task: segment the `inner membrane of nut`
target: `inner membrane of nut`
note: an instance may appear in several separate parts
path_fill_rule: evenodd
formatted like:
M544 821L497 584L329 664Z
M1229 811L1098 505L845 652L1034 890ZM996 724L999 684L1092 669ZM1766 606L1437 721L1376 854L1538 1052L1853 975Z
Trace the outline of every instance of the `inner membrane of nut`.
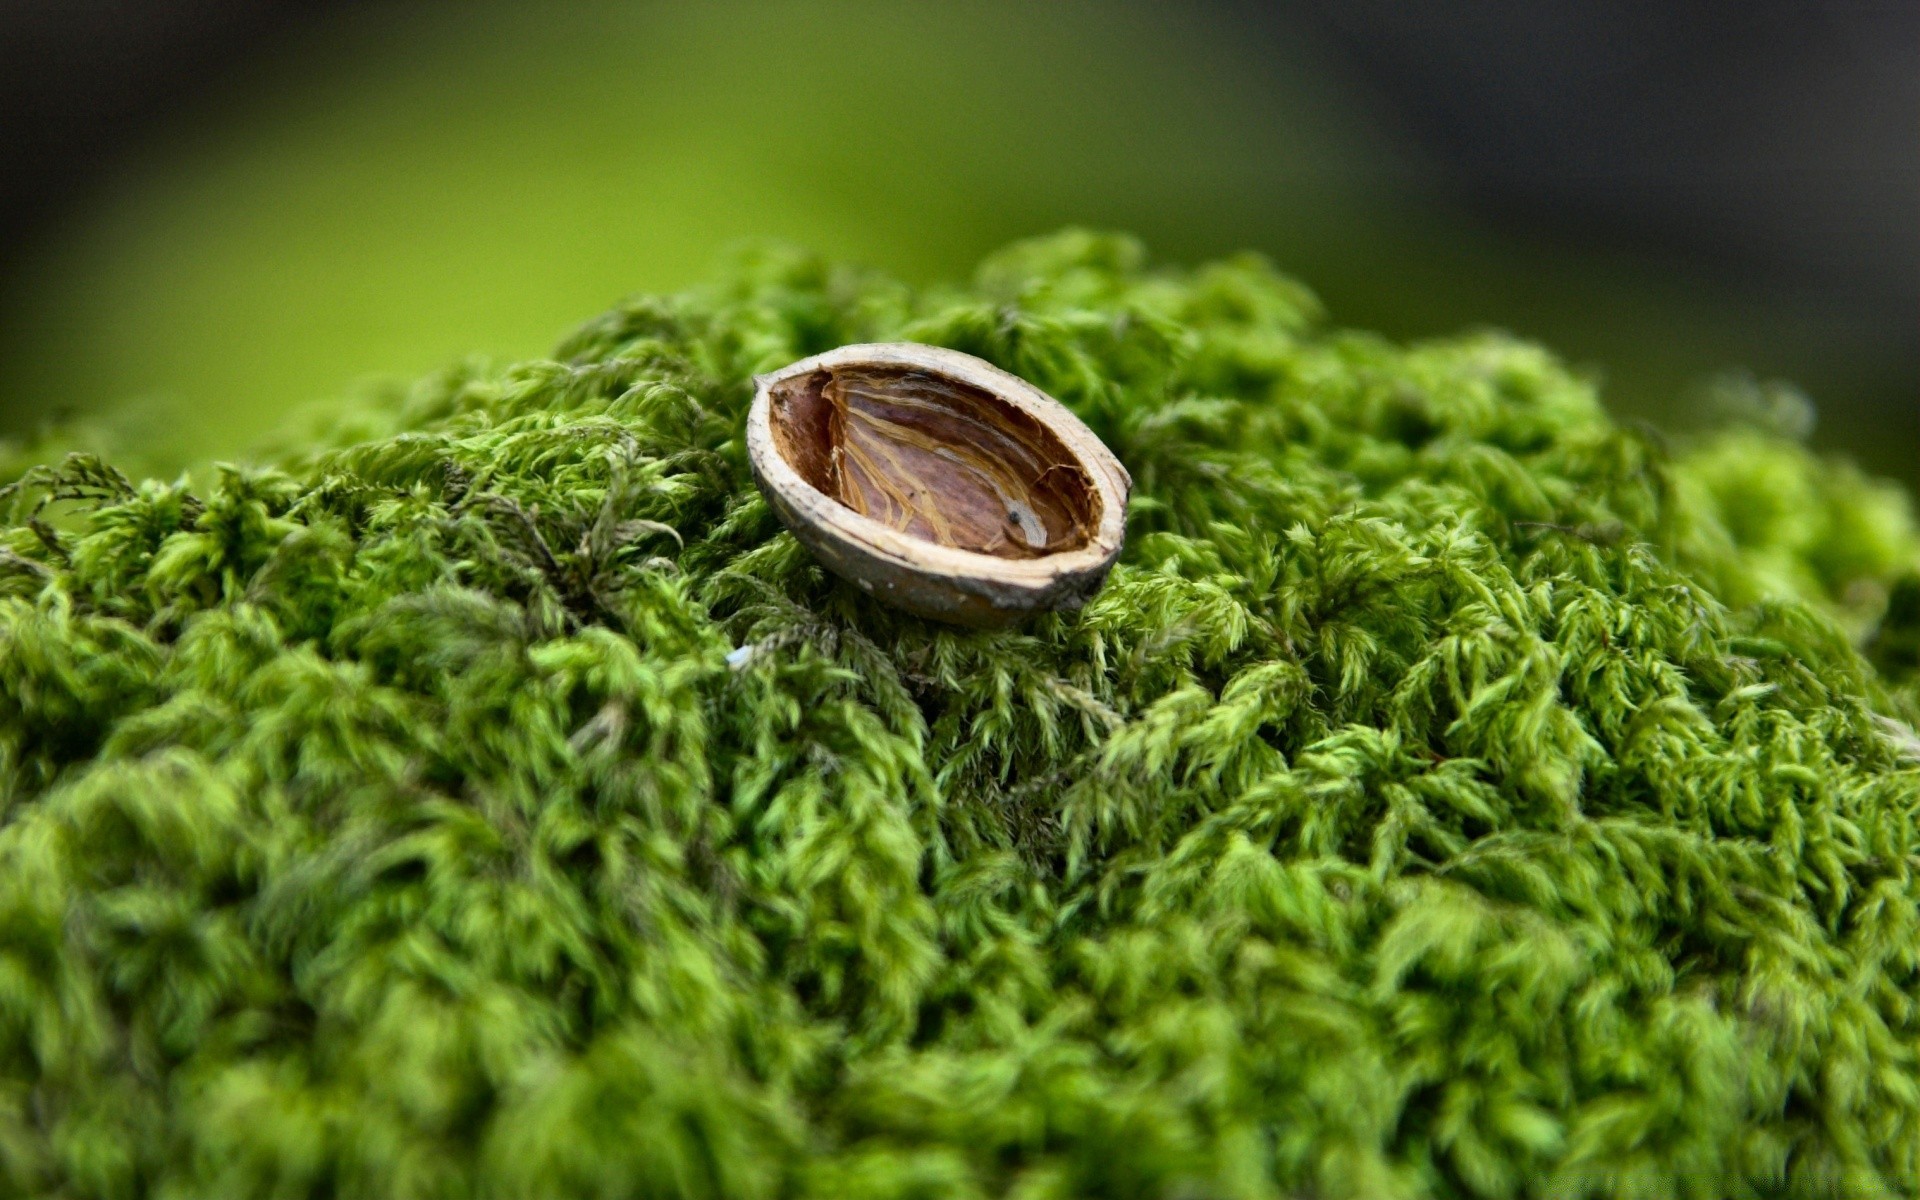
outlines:
M929 371L875 363L823 369L776 384L770 392L772 434L777 450L808 484L853 510L903 532L941 545L1013 559L1026 559L1080 548L1090 542L1099 517L1099 501L1085 471L1058 437L1037 419L984 390Z

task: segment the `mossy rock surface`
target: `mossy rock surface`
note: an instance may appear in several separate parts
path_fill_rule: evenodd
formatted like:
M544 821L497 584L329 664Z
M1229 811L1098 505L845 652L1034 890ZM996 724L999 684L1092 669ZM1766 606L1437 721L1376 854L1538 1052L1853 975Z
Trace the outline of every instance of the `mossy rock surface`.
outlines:
M205 487L128 480L87 458L24 479L0 541L0 1193L71 1197L1858 1197L1920 1190L1920 740L1913 735L1920 551L1903 496L1753 427L1680 449L1609 421L1591 385L1536 348L1493 335L1407 347L1326 327L1308 294L1252 260L1155 273L1126 240L1073 233L1009 249L967 288L924 293L789 254L759 255L702 292L634 301L589 324L548 362L452 373L343 421L272 468L226 470ZM1077 410L1137 480L1123 563L1087 607L993 634L946 629L892 612L820 571L752 487L740 438L751 375L843 342L904 339L958 347L1023 375Z

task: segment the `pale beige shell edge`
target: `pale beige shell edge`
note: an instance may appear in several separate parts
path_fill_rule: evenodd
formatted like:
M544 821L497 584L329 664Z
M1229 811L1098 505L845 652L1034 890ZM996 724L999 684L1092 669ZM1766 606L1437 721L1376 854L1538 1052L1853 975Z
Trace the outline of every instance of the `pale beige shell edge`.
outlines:
M1031 384L979 358L949 349L912 343L874 343L843 346L755 378L756 392L747 418L746 445L754 478L786 527L833 572L887 602L924 617L973 626L1004 626L1038 610L1076 608L1099 589L1122 547L1131 476L1099 438L1066 407ZM925 369L986 391L1028 414L1052 431L1086 470L1101 508L1097 528L1085 547L1035 559L1013 560L945 546L913 537L856 512L813 487L777 451L771 429L771 389L780 382L818 370L862 364L886 364Z

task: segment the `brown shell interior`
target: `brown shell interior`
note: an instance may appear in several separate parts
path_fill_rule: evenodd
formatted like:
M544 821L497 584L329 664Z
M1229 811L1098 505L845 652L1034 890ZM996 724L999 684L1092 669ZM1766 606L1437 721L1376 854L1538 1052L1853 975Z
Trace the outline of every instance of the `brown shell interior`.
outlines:
M1013 559L1026 559L1082 548L1091 540L1100 518L1100 499L1087 474L1057 435L1034 417L982 389L926 370L883 364L864 364L823 369L782 381L770 390L772 435L776 449L807 483L846 507L907 534L945 546Z

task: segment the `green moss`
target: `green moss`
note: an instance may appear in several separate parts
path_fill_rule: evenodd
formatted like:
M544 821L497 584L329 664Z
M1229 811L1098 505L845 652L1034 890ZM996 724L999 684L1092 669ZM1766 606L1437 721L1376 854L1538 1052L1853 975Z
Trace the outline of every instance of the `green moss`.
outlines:
M1609 422L1590 387L1539 349L1491 336L1407 347L1324 327L1309 295L1252 260L1149 273L1131 242L1069 233L1000 254L968 289L925 294L786 254L756 257L704 292L634 301L589 324L549 361L438 377L303 444L276 469L228 470L206 487L128 481L92 458L26 478L0 549L0 1191L65 1196L1043 1197L1862 1196L1920 1189L1920 747L1913 735L1920 542L1899 494L1753 429L1677 452ZM1093 604L1007 633L956 632L892 613L825 575L776 524L750 482L738 436L751 374L844 341L917 338L985 355L1072 404L1127 462L1138 484L1125 560Z

